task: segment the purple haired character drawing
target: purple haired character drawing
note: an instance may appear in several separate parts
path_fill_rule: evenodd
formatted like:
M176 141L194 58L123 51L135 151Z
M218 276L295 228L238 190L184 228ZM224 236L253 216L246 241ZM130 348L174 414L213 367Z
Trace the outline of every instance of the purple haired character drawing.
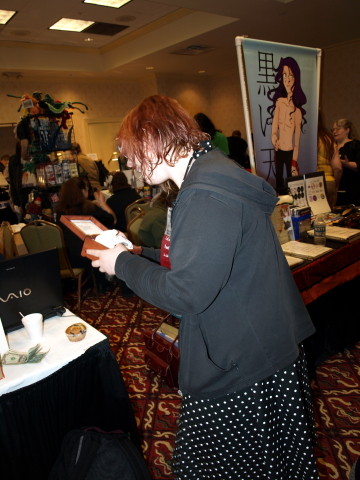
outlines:
M303 106L307 101L306 97L302 89L300 81L301 73L297 62L291 57L281 58L279 65L275 70L276 71L275 80L279 85L268 92L268 98L272 101L272 105L268 107L268 111L272 119L272 127L271 138L275 151L275 166L276 188L279 194L286 193L283 171L285 165L287 177L294 176L299 174L299 168L298 164L300 135L306 122L305 116L306 112Z

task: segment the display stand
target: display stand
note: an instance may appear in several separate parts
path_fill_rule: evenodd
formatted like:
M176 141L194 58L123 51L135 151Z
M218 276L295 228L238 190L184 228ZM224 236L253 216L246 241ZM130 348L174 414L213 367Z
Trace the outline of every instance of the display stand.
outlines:
M31 160L23 162L24 177L28 181L23 183L23 187L32 189L29 195L29 205L36 199L40 197L42 205L36 205L28 211L29 221L43 216L43 209L52 218L55 206L58 201L58 192L61 185L70 178L78 175L77 162L71 151L71 146L74 141L74 130L72 122L72 113L67 113L66 118L60 114L41 114L27 115L20 121L17 127L17 135L23 137L21 141L27 143L28 156Z

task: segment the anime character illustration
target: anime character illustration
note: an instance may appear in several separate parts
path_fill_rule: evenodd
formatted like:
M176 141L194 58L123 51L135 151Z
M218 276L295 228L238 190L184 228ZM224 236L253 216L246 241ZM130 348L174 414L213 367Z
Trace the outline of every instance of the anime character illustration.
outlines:
M298 164L299 152L300 135L303 130L303 126L307 123L305 118L306 110L302 107L308 101L301 87L300 78L301 74L299 66L295 59L291 57L280 58L280 62L276 70L275 80L279 85L268 92L268 98L272 101L272 105L268 107L268 111L272 119L272 125L271 140L275 150L275 169L276 189L279 194L286 193L285 183L283 173L285 165L287 177L299 175L299 168Z

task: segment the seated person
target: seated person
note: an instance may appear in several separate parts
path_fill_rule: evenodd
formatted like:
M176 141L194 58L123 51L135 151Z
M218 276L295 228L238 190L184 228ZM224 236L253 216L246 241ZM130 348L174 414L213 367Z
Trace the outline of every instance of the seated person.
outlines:
M115 214L107 204L104 196L102 192L97 190L94 192L95 200L91 202L88 198L89 190L89 185L85 177L73 177L66 181L61 187L59 194L59 203L57 209L58 215L91 215L108 228L114 228L114 223L116 222L116 218Z
M88 198L89 190L89 185L86 178L82 177L73 177L66 181L61 187L59 194L59 203L56 209L57 218L57 222L63 230L65 243L68 251L70 261L73 267L85 268L88 273L91 268L91 260L81 256L83 241L69 229L60 222L61 215L88 215L92 216L105 226L110 229L114 228L116 217L114 213L106 203L103 193L100 191L94 191L95 200L91 202ZM95 269L94 271L98 287L100 291L104 291L108 285L105 275Z
M24 185L22 181L23 173L23 167L21 157L21 142L17 140L16 145L16 150L14 154L10 156L8 169L9 171L9 183L10 191L9 191L12 204L18 218L18 221L22 222L28 200L28 196L32 189L32 187L28 187Z
M11 205L11 202L9 192L7 188L2 188L0 185L0 225L3 221L7 221L11 224L17 224L18 222L18 218Z
M6 176L6 175L5 171L7 170L9 163L10 155L6 154L5 154L1 156L0 161L0 172L4 174L5 178Z
M1 159L0 164L3 168L0 168L0 223L3 221L7 221L11 224L15 224L19 222L16 214L13 209L13 207L10 196L8 180L9 179L8 174L8 155L4 155Z
M26 212L24 216L24 221L27 223L36 220L41 219L52 222L53 221L52 214L52 210L48 208L43 208L43 200L40 196L36 196L34 200L27 205Z
M122 232L126 232L126 222L125 211L126 207L135 201L141 198L139 194L129 184L126 175L122 172L116 172L113 177L111 184L111 187L113 194L107 201L107 205L113 210L117 218L117 222L115 223L114 227Z
M145 214L141 223L138 234L141 246L160 248L163 235L165 231L167 218L167 208L168 204L167 200L167 196L165 192L162 192L153 198L150 208Z

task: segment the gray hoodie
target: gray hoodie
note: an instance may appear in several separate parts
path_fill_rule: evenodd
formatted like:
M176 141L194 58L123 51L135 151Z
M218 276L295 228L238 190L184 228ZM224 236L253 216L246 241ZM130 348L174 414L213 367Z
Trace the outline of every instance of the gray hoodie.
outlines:
M179 335L180 361L179 383L181 391L200 398L213 398L243 389L261 380L292 363L298 357L298 344L315 331L278 241L270 217L277 200L273 189L265 180L242 169L216 149L196 159L182 185L173 210L170 254L171 270L167 269L148 259L158 260L158 251L144 250L145 259L126 252L119 255L116 262L116 274L137 294L145 300L162 309L182 316Z

